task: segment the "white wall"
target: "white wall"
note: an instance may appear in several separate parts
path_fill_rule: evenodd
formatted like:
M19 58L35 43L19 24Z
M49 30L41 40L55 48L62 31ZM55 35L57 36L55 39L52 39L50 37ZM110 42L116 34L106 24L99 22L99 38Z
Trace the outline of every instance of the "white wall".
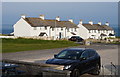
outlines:
M97 29L95 33L95 30L91 30L90 34L89 31L89 30L85 28L82 24L78 24L78 27L80 28L76 28L77 32L76 30L75 32L75 28L69 28L69 31L67 31L66 27L63 27L63 30L61 30L61 27L54 28L54 30L53 32L51 27L50 29L50 25L49 27L48 25L46 30L44 26L42 27L38 27L37 26L35 31L34 29L35 27L31 27L31 25L29 25L22 17L14 26L14 35L17 36L23 37L26 36L40 36L38 35L42 32L45 32L48 36L49 37L56 38L54 39L59 38L60 38L60 32L61 34L61 38L70 38L72 36L79 36L84 39L92 38L95 39L99 39L102 37L100 36L101 34L102 33L107 35L108 38L110 33L114 34L114 31L108 30L110 31L105 31L107 30L103 31L103 30L99 32L98 31ZM75 33L76 35L71 34L71 32ZM95 36L92 36L93 35Z
M79 29L78 27L78 34L81 38L86 39L88 39L89 38L88 31L89 33L88 29L86 29L83 25L79 24L78 25Z
M49 31L50 27L48 26L46 31L45 27L37 27L35 28L37 29L33 29L36 27L32 27L30 29L31 36L40 36L38 35L42 32L45 32L48 36L49 38L50 33L49 35Z
M15 24L14 24L13 28L14 26L14 36L21 36L19 37L26 36L31 36L30 32L31 26L22 18Z

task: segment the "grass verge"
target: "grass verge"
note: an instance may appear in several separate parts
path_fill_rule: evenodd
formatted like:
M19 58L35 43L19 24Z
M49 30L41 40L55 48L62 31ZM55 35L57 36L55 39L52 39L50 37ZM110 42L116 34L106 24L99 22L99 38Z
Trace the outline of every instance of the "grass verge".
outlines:
M36 50L49 49L56 48L60 48L73 46L77 46L80 45L73 42L64 40L43 40L31 39L27 39L19 38L17 39L2 39L2 53L7 53L14 52L23 51Z

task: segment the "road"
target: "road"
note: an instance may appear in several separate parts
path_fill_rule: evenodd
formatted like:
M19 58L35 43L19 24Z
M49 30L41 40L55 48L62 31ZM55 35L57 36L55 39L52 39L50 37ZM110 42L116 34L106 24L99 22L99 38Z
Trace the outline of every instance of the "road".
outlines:
M66 48L55 48L57 49L52 49L38 50L30 51L26 51L11 53L3 53L2 55L3 59L7 59L18 60L22 61L33 62L40 63L40 62L44 63L47 59L52 58L53 58L54 54L56 54L62 50ZM105 68L104 69L105 72L103 74L103 68L101 71L101 75L106 74L104 75L109 75L111 74L110 69L111 71L110 67L111 69L111 64L109 63L113 62L113 64L118 65L118 45L101 44L100 44L95 44L88 46L80 45L82 46L72 47L73 48L92 48L96 50L98 50L96 51L100 54L101 58L102 66L103 64ZM71 48L70 46L69 48Z

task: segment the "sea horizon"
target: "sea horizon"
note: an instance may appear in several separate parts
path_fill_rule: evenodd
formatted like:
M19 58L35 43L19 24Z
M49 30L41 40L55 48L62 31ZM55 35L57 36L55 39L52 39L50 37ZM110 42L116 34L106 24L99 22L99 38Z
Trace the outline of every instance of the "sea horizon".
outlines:
M3 30L0 29L1 30L0 33L3 34L9 34L13 32L14 32L13 25L9 24L3 24L2 29ZM120 34L118 32L118 25L112 24L109 26L113 28L115 32L115 36L116 36L120 37ZM2 31L2 32L1 33L1 31Z

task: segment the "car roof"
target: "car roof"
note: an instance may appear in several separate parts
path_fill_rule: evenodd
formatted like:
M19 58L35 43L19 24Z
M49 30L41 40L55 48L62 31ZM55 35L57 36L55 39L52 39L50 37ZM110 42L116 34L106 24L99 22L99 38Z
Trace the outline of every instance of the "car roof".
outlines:
M89 50L93 50L95 49L87 48L69 48L64 50L83 50L81 51Z

